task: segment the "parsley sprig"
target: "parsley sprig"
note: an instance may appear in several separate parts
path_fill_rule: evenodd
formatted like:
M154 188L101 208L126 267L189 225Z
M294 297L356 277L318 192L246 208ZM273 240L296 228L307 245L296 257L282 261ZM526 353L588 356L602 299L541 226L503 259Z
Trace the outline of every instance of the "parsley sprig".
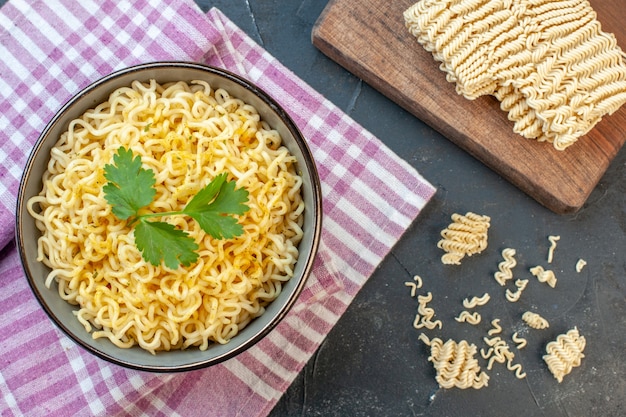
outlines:
M184 215L192 217L206 233L216 239L228 239L241 235L244 229L233 215L243 215L249 208L246 204L249 193L244 189L235 189L235 181L227 181L227 173L222 173L216 177L190 200L182 210L155 213L142 211L154 200L156 192L154 187L156 180L153 170L142 168L140 156L134 157L132 150L120 147L113 158L113 164L104 165L104 177L109 181L103 188L106 200L112 207L113 214L121 220L128 220L135 230L135 243L145 260L158 267L162 261L168 268L176 269L181 265L188 266L196 262L198 255L197 251L199 247L188 233L166 222L150 220L158 217Z

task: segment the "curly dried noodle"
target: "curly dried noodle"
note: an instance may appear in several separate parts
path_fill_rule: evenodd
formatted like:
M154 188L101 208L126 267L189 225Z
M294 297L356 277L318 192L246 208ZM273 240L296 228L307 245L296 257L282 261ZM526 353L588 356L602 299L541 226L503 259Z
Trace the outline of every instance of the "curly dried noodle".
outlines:
M427 51L431 52L449 82L455 83L457 92L470 100L486 94L495 96L514 125L513 131L525 137L550 142L558 151L567 148L588 132L607 114L612 114L626 102L626 55L618 45L614 35L603 31L592 7L587 0L420 0L404 12L404 19L408 30Z
M543 358L552 374L560 384L563 380L564 376L568 375L574 367L580 366L582 360L585 356L583 352L586 345L586 340L584 336L580 335L576 327L560 335L553 341L547 344L546 349L546 354Z
M208 83L200 81L159 84L153 80L146 83L134 82L113 92L108 100L72 122L52 150L41 193L28 201L29 210L42 234L38 242L38 259L51 269L45 285L57 281L59 296L78 307L74 315L95 338L108 338L117 346L127 348L136 345L151 352L197 346L204 351L213 342L226 343L254 318L262 314L265 306L280 294L283 283L292 277L298 254L304 206L300 191L302 182L295 169L295 158L282 144L279 134L262 121L256 109L221 89L213 90ZM116 218L103 196L103 166L112 162L113 155L120 146L129 147L156 176L156 198L149 208L152 212L181 210L189 199L218 174L228 171L228 177L249 192L249 211L238 218L245 232L232 240L213 240L192 220L183 216L172 216L166 220L189 233L200 246L198 263L172 270L145 262L134 244L134 237L127 223Z

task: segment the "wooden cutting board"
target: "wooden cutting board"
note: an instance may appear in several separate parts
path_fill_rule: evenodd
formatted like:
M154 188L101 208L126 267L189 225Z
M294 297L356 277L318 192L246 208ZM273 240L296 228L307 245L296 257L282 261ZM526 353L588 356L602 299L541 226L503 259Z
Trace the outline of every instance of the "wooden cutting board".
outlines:
M406 30L402 14L415 0L382 1L378 0L331 0L316 23L312 33L313 44L325 54L425 122L552 211L561 214L576 212L582 206L626 140L626 106L601 121L591 132L564 151L557 151L549 144L523 138L512 131L513 126L495 98L487 96L471 101L456 94L453 84L447 82L430 53L426 52ZM626 49L626 9L620 0L591 0L603 30L615 34L619 45Z

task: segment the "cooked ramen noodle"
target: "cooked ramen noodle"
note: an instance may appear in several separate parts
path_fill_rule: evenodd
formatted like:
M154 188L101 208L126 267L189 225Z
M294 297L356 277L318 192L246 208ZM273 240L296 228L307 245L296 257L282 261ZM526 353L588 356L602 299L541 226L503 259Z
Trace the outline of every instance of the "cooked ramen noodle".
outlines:
M280 135L265 122L254 107L203 81L160 84L152 80L144 83L137 81L112 93L108 100L71 122L52 150L41 193L28 201L28 208L42 234L38 242L38 259L51 269L45 283L49 287L56 281L60 296L77 307L75 315L94 338L107 338L117 346L125 348L137 345L151 352L196 346L205 351L211 343L226 343L253 319L263 314L266 305L278 296L284 283L293 276L302 230L304 203L301 196L302 179L296 172L296 159L282 143ZM148 210L158 212L182 210L187 202L214 178L224 172L240 187L248 191L248 212L236 217L244 232L236 238L218 240L205 233L194 220L186 216L167 216L164 220L187 232L199 246L197 263L174 270L146 262L135 245L133 230L128 223L115 217L104 196L104 166L113 163L113 155L122 146L141 157L142 167L154 171L156 195Z

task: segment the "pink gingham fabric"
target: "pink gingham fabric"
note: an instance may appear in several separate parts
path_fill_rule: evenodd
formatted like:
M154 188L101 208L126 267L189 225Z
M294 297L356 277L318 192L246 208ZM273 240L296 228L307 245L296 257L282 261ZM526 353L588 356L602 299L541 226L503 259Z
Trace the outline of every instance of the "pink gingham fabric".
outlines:
M204 14L191 0L111 1L10 1L0 11L0 254L0 415L5 416L66 416L71 415L262 416L266 416L335 324L364 283L436 191L422 176L344 113L283 66L215 8ZM56 328L39 307L24 278L14 243L15 209L19 181L26 159L41 130L57 109L82 87L113 71L139 63L159 60L176 60L200 62L228 69L260 85L287 109L309 142L322 179L324 220L320 250L310 280L292 311L270 334L247 352L214 367L182 374L155 374L126 369L96 358L74 344Z

